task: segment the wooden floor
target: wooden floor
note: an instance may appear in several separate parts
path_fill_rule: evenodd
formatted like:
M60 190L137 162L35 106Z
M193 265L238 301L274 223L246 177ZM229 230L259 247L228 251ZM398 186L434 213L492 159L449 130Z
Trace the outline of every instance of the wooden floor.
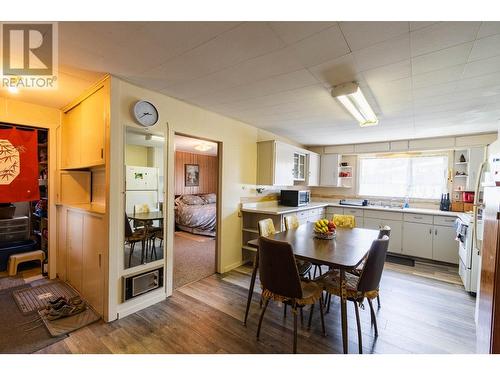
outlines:
M251 268L244 266L223 275L215 275L180 288L167 300L110 324L96 323L71 334L68 338L44 349L39 353L290 353L292 349L292 318L290 313L283 320L283 307L271 303L264 321L260 341L256 340L255 335L259 314L259 295L255 292L247 328L242 324ZM381 288L382 305L377 314L379 325L379 337L375 340L370 321L369 309L361 310L364 353L473 353L475 349L474 299L465 292L457 280L456 269L418 264L414 267L388 264L384 272ZM342 349L340 324L339 301L335 299L326 318L327 336L322 337L318 312L316 308L311 330L299 326L298 352L303 353L340 353ZM357 339L353 304L348 302L349 328L349 353L357 353ZM308 311L304 311L304 323L307 323Z

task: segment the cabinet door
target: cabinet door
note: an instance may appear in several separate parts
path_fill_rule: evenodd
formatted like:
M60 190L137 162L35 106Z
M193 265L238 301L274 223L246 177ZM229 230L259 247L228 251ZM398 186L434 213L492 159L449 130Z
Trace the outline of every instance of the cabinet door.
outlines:
M454 264L458 264L459 259L458 252L458 248L459 246L457 241L455 241L456 233L455 229L453 227L441 226L434 226L433 233L433 255L432 259L435 260Z
M82 275L83 245L82 241L83 237L82 235L83 231L83 214L69 210L67 212L67 281L76 289L80 292L82 292Z
M321 155L320 176L320 186L339 186L339 169L340 155L336 154L325 154Z
M81 141L82 146L81 163L82 166L92 166L104 164L104 151L105 133L106 113L105 106L106 100L104 87L100 89L84 100L81 104L82 118Z
M63 119L61 131L61 168L78 168L81 164L81 132L82 108L80 104L79 104L63 115Z
M314 153L310 153L307 158L308 162L308 172L307 185L310 186L318 186L319 184L320 168L320 157L318 154Z
M401 253L402 251L403 224L403 222L401 221L394 220L382 219L382 226L386 225L390 227L391 231L388 251L394 253ZM365 217L365 225L367 219Z
M468 171L468 175L466 189L468 191L475 191L479 172L480 172L480 167L485 158L485 147L473 147L469 150Z
M294 149L289 145L279 142L275 142L275 150L274 179L274 185L283 186L293 186L294 180Z
M432 226L428 224L404 222L403 225L403 245L402 254L423 258L432 259L432 243L433 235Z
M103 257L105 253L105 238L103 218L98 216L90 215L85 215L83 222L83 229L84 233L83 244L83 277L82 294L98 313L103 314L104 294L104 276Z

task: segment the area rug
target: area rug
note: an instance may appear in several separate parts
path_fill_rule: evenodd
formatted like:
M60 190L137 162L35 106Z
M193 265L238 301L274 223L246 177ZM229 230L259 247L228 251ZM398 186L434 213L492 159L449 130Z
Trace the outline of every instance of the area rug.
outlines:
M89 305L85 310L78 314L66 318L62 318L57 320L50 320L46 318L45 310L39 311L39 315L45 325L51 336L56 337L69 334L69 333L95 322L100 319L100 315L95 312Z
M25 284L24 278L20 277L11 277L5 276L7 277L0 277L0 291L23 285Z
M26 288L26 286L21 286L0 291L0 353L33 353L65 338L67 336L51 337L43 323L36 312L25 314L21 313L13 297L13 293Z
M174 260L173 271L173 282L174 290L184 285L201 279L214 274L216 269L215 258L215 239L209 237L207 241L201 242L186 238L184 235L180 235L176 231L174 238L174 252L173 256Z
M202 242L214 241L214 237L206 236L202 235L198 235L186 232L180 231L176 231L175 234L177 236L183 237L183 238L194 241L204 243Z
M31 287L15 291L13 294L14 299L22 313L30 313L45 308L49 300L61 297L70 298L79 294L67 284L61 281L54 281L52 282L48 282L42 285L35 287Z

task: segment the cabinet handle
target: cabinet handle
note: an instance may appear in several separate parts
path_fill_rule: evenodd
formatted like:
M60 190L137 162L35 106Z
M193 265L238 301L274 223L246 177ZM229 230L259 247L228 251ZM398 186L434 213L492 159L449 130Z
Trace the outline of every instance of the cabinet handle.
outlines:
M432 228L431 229L430 227L429 232L432 236Z
M103 152L103 148L101 148L101 159L104 157Z
M437 228L436 230L435 228L435 234L437 237L438 232Z
M422 219L422 216L414 216L414 219Z
M99 263L99 268L101 268L101 254L98 255Z

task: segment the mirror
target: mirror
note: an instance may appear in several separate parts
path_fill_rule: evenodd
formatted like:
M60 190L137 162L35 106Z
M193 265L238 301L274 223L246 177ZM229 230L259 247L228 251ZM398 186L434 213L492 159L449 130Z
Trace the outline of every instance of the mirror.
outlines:
M125 160L125 227L124 250L124 269L130 268L163 259L164 255L164 216L163 203L165 194L164 189L164 153L165 137L161 134L145 133L135 129L127 129L126 134L124 162Z

